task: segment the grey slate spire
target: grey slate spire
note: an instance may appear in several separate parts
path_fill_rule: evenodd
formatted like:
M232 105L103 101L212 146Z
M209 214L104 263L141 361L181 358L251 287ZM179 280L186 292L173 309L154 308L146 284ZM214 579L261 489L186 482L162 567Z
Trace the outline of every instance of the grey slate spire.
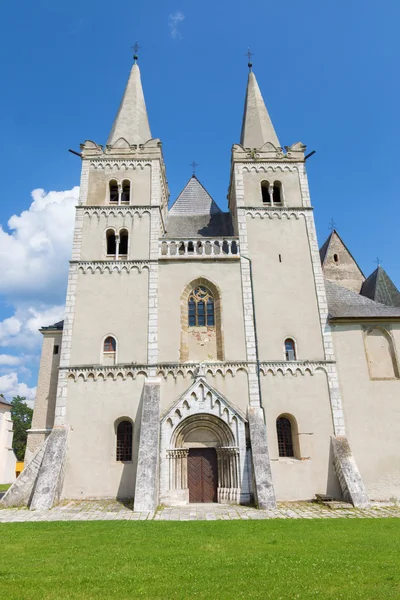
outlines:
M249 74L245 102L240 144L246 148L261 148L266 142L270 142L276 147L281 147L269 115L262 96L254 73L250 70Z
M112 145L121 137L125 139L130 144L142 144L151 139L151 135L143 91L141 81L139 65L135 62L132 68L124 94L107 142L108 145Z

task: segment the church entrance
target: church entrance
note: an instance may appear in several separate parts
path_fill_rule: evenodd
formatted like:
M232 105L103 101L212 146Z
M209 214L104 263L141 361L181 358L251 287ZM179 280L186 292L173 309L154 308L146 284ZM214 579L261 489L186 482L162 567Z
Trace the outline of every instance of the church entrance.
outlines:
M190 448L188 454L187 465L189 496L189 503L206 503L217 502L218 498L217 493L218 482L217 461L217 457L215 448Z

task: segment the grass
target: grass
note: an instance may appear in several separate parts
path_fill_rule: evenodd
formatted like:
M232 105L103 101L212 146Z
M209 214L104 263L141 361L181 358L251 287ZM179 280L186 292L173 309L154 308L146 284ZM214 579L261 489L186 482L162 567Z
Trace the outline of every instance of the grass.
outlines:
M0 492L6 492L9 488L10 486L11 488L11 484L0 484Z
M0 597L10 600L85 599L201 599L205 600L266 599L311 599L392 599L400 597L400 519L381 519L284 520L213 522L81 522L0 524L0 540L3 551L0 567Z

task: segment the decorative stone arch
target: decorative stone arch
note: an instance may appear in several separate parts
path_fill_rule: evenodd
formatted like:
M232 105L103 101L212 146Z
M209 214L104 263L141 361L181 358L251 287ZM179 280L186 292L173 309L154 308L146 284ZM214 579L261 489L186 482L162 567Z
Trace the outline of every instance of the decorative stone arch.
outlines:
M246 419L243 413L219 393L202 377L197 377L196 381L187 390L168 410L161 418L160 473L160 502L172 505L189 503L189 493L187 471L187 459L191 448L215 448L218 462L218 502L248 503L250 499L249 481L251 477L247 467L249 463L246 446Z
M180 357L180 362L186 362L190 360L206 360L211 358L206 356L190 356L189 344L188 300L192 291L197 287L202 286L208 289L212 294L214 301L215 323L214 327L216 347L216 356L210 360L224 360L224 347L223 338L222 315L222 309L221 292L217 285L207 278L202 277L198 277L186 285L181 296L180 309L181 307L181 334ZM207 335L213 332L207 331ZM196 334L202 332L190 332ZM204 327L206 330L211 328Z
M400 377L398 360L393 339L389 329L379 325L372 325L364 329L364 343L370 378L374 380L391 379L397 379Z

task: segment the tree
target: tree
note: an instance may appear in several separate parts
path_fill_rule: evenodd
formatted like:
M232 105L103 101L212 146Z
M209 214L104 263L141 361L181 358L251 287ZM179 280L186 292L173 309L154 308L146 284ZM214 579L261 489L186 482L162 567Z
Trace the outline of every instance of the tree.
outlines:
M23 461L25 454L27 439L27 431L31 426L33 411L26 403L26 397L15 396L12 401L11 416L13 423L14 434L13 437L13 448L18 460Z

